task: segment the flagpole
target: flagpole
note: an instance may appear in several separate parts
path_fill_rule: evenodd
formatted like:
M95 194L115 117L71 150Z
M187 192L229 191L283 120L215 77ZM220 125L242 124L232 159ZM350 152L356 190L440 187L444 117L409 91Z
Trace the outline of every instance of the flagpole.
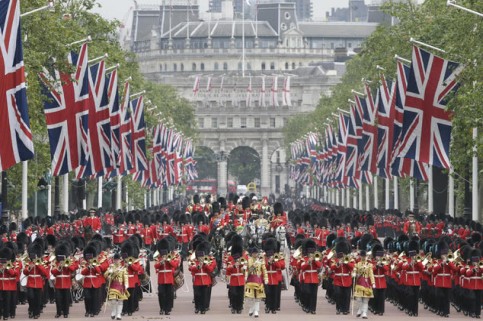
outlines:
M22 219L24 220L29 217L28 216L28 211L27 207L28 203L28 161L23 161L22 164L22 215Z
M369 211L370 209L370 189L368 184L366 184L366 211Z
M83 188L84 191L83 195L82 206L83 210L86 210L87 208L87 201L86 197L87 199L86 193L87 195L86 190L86 181L84 180L82 180Z
M68 189L69 185L69 175L68 173L64 175L63 176L63 198L64 196L63 205L63 213L66 214L68 213L69 197Z
M378 193L378 180L377 176L374 175L373 183L374 193L374 208L378 208L379 204Z
M122 191L122 187L121 176L119 175L116 177L117 181L116 199L116 204L115 206L116 210L122 209L121 208Z
M101 175L99 178L98 176L98 198L97 207L98 209L102 208L102 204L103 190L103 179Z
M347 190L343 189L341 191L341 206L346 207L347 207L346 200L346 191Z
M394 201L394 209L398 210L399 208L399 198L398 181L398 177L394 177L393 179L393 183Z
M354 191L353 196L353 207L354 209L358 209L358 203L357 198L358 194Z
M428 210L431 214L434 210L434 206L433 191L433 186L434 185L433 180L433 167L431 166L429 167L428 178Z
M361 186L360 185L358 190L359 198L359 204L358 208L359 210L363 210L363 187Z
M478 131L477 127L473 127L473 139L474 143L473 150L472 175L472 220L478 222L479 220L479 216L478 211L479 207L478 188L478 160L477 147Z
M350 192L350 190L346 188L345 191L346 189L346 208L351 208L350 195L351 197Z
M410 210L413 211L414 211L415 203L415 191L414 182L413 178L410 178Z
M47 216L52 216L52 212L51 214L52 208L52 190L51 179L52 181L51 177L48 182L47 189Z
M453 172L454 174L454 170L451 166L448 178L449 179L448 188L448 199L449 197L448 204L448 211L450 216L454 218L455 216L455 201L454 203L455 197L455 192L454 187L455 189L454 181Z
M390 207L390 180L387 178L385 178L385 209L389 209Z

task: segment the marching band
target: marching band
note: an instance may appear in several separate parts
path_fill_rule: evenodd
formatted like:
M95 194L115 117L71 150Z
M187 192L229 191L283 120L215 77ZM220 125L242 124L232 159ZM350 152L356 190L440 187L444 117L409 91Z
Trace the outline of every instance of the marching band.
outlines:
M417 216L411 213L405 217L400 213L358 212L354 210L336 209L326 204L312 203L309 208L285 212L281 201L269 206L267 198L245 197L241 199L230 195L229 199L219 198L213 201L196 196L184 212L166 206L153 212L107 213L102 216L95 210L69 218L65 215L51 219L27 219L19 232L15 223L0 227L2 242L0 249L0 315L6 320L15 318L17 306L27 300L29 318L38 319L49 302L55 302L56 311L55 318L69 318L71 304L84 300L85 317L94 317L101 312L103 304L111 305L111 318L120 320L124 314L130 316L138 312L143 293L152 291L150 281L151 261L157 276L159 311L160 315L170 315L175 305L176 291L185 286L183 261L192 277L194 314L206 314L210 309L212 288L220 281L226 283L229 306L231 314L241 314L247 307L249 316L260 318L260 303L264 302L264 312L274 314L281 311L281 293L291 285L294 289L294 299L305 313L316 314L319 285L324 290L327 303L335 305L335 314L351 314L366 319L371 311L375 315L384 315L386 302L393 304L409 316L418 316L420 306L442 317L450 317L450 306L469 317L480 318L483 283L483 262L481 256L481 225L477 222L464 221L443 216Z

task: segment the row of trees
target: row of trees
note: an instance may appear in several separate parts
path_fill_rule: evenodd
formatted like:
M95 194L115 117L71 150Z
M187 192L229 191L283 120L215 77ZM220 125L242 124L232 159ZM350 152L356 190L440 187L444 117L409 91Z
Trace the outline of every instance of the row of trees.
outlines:
M134 54L122 49L118 40L119 21L109 21L91 11L97 4L95 0L56 0L55 5L55 12L47 11L39 12L22 19L22 31L24 51L24 59L27 75L29 116L34 137L35 157L29 164L29 191L32 193L36 187L38 177L44 174L51 165L51 161L47 131L43 109L45 98L41 92L41 84L37 75L44 68L55 68L62 70L69 68L65 63L67 54L71 50L78 51L78 46L67 45L91 35L92 41L89 45L89 57L93 58L108 53L106 64L108 68L120 63L119 76L120 82L132 76L131 87L131 92L146 90L146 99L152 100L148 108L157 107L145 114L148 142L152 139L152 125L159 123L159 114L187 137L195 138L196 134L194 111L188 101L178 96L174 88L167 86L146 81L141 74ZM8 180L9 184L8 203L11 209L20 208L21 182L21 165L17 164L8 171ZM128 179L129 194L135 206L141 206L143 201L142 190L137 183L132 182ZM45 5L45 0L22 0L21 5L21 12L27 12ZM96 188L95 182L88 183L88 191Z
M465 182L469 179L474 145L480 150L483 144L481 133L476 142L472 139L472 128L477 127L480 133L483 129L483 107L481 103L483 99L483 30L481 17L447 6L445 0L426 0L421 6L409 0L405 2L388 2L383 7L384 12L394 17L392 25L381 25L365 42L360 53L347 63L347 70L340 83L332 89L332 95L322 97L314 113L300 115L292 119L284 129L286 146L310 131L318 131L323 134L323 124L339 108L348 110L349 105L348 100L353 98L352 90L362 91L362 78L373 80L374 91L379 75L378 65L384 68L386 77L395 76L396 64L394 58L396 54L410 60L412 45L409 40L413 38L446 50L442 57L465 64L465 68L459 79L461 86L447 107L454 111L451 152L451 161L454 167L458 196L462 200ZM459 4L478 12L483 12L483 5L482 1L460 0ZM401 185L408 186L407 179ZM480 171L480 181L483 173ZM457 203L462 206L463 201Z

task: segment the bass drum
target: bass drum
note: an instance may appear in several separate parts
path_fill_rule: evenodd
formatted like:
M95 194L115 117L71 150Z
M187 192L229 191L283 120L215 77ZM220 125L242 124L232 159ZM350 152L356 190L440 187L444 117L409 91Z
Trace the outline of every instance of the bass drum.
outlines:
M174 285L175 291L181 288L184 284L184 276L182 272L181 271L175 276Z

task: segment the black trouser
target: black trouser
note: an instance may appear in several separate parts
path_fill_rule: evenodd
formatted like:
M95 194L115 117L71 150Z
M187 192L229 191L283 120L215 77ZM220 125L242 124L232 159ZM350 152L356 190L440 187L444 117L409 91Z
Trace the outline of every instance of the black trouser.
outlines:
M450 288L435 288L436 290L436 309L444 315L449 315L450 311L450 303L449 299L450 293Z
M158 298L160 309L161 310L167 312L171 312L172 308L173 308L174 292L173 285L171 284L158 284Z
M316 283L303 283L302 288L303 296L305 297L304 302L306 308L310 311L316 311L317 299L318 284Z
M129 296L128 300L123 301L123 312L128 314L131 313L135 312L137 300L137 292L136 288L128 288Z
M195 305L195 309L201 311L206 311L208 307L209 291L211 287L212 286L204 285L202 286L193 286L194 294Z
M336 307L337 311L342 312L349 312L350 307L351 287L334 286L336 301Z
M480 316L481 314L481 290L472 290L472 291L474 294L474 299L471 303L470 308L470 314L474 314L476 316Z
M8 318L11 314L11 305L16 306L16 302L14 301L13 300L13 295L16 291L0 291L0 299L1 303L0 306L1 314L4 318ZM16 313L12 314L15 315L15 314Z
M374 292L374 297L375 298L371 299L373 303L372 306L374 310L374 313L384 313L385 311L385 305L386 289L382 288L383 289L374 289L373 294Z
M241 310L243 309L244 291L244 287L243 285L241 286L230 286L229 289L229 294L230 302L232 309L237 310L235 311Z
M280 310L281 303L281 299L282 285L280 282L277 286L276 293L275 308L276 310Z
M87 314L95 314L99 311L100 303L100 288L84 288L84 292L83 290L84 295L85 309Z
M40 288L27 288L27 295L29 306L29 311L33 316L40 315L40 310L41 312L43 302L42 301L42 289Z
M265 285L265 294L266 292L265 305L266 309L272 311L276 311L276 298L277 294L276 289L277 291L277 285Z
M15 317L16 315L16 310L18 302L18 296L19 290L17 290L15 291L10 291L11 293L11 302L9 306L10 315L11 317ZM18 289L18 287L16 288Z
M70 289L56 289L55 294L56 307L57 315L67 315L69 314L69 310L70 298L71 294Z
M407 299L407 303L406 307L411 314L416 315L418 314L419 292L419 286L407 286L408 292Z

